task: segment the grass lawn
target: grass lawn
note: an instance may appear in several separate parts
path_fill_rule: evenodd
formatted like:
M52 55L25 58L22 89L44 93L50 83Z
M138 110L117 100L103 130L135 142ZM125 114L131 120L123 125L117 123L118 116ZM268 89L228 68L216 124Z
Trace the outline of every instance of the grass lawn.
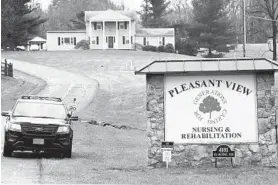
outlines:
M263 44L246 44L246 57L256 57L267 58L272 59L273 57L273 53L270 51L269 50L267 43ZM237 48L233 51L232 51L224 56L226 57L243 57L243 45L241 44L239 44Z
M146 117L145 112L146 96L145 91L146 87L145 76L135 76L133 71L126 65L132 63L137 69L157 59L187 59L192 57L182 55L163 53L158 53L138 51L112 51L75 51L53 52L2 52L2 57L11 58L54 67L65 70L89 76L99 81L100 85L100 89L97 96L94 101L80 114L84 119L110 122L114 124L127 125L141 130L120 130L109 127L103 127L86 124L74 125L75 133L75 138L73 150L73 158L69 160L42 159L42 183L63 183L67 182L74 183L91 183L150 184L195 184L202 185L209 184L213 185L218 184L229 184L233 185L242 184L277 184L278 180L278 176L277 169L263 168L256 167L250 168L221 168L217 169L213 167L206 169L173 168L169 169L150 169L146 168L147 162L147 147L146 132L142 131L146 129Z
M39 79L35 78L31 76L18 71L14 71L14 77L10 77L2 76L1 74L1 109L4 111L10 110L14 104L15 102L21 95L25 94L35 94L37 93L45 87L46 83L43 81Z
M84 119L89 120L105 121L113 124L126 125L141 129L146 129L145 108L146 101L145 88L145 76L143 75L138 76L134 75L133 68L139 69L145 65L155 60L164 59L187 59L192 57L187 56L167 53L160 53L137 51L118 51L112 50L104 51L100 50L98 51L73 51L51 52L2 52L2 57L11 58L49 66L89 76L99 81L100 85L100 90L93 104L92 104L79 115Z

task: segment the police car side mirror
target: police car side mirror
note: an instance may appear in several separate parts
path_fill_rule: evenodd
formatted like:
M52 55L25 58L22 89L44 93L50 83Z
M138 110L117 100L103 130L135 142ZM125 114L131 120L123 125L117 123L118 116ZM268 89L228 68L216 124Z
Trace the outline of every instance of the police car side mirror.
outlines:
M78 121L79 117L78 119L78 116L72 116L71 115L70 120L74 121Z
M10 112L8 111L4 111L0 113L2 114L1 115L6 117L10 117Z

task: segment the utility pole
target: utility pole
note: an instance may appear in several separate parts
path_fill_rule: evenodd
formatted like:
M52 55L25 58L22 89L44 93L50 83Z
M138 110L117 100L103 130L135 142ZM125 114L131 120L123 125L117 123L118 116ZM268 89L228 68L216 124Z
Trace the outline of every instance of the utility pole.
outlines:
M243 0L243 40L244 38L243 43L243 57L246 57L246 14L245 16L246 12L246 5L245 0Z

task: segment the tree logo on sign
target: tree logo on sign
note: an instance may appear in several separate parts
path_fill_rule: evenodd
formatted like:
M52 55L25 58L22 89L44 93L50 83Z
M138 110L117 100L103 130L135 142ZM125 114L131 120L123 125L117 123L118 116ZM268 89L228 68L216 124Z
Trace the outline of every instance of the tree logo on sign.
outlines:
M206 91L201 91L194 99L193 103L196 107L197 111L194 111L194 115L197 119L199 121L205 123L211 124L215 124L220 122L226 117L227 113L227 109L225 108L227 103L227 101L223 94L219 91L215 90L204 90Z
M205 98L204 99L202 103L200 103L199 107L199 111L203 112L204 114L209 113L210 116L209 117L211 120L211 115L213 111L215 111L219 112L221 109L220 103L219 103L217 99L212 96L211 97L210 95Z

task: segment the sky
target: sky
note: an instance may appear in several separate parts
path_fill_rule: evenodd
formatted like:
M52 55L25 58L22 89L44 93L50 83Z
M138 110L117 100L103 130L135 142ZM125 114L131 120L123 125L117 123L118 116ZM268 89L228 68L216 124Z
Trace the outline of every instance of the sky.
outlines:
M127 9L134 10L140 10L140 7L143 0L110 0L116 3L119 3L123 2ZM51 0L36 0L41 3L42 7L42 9L47 9L48 6L51 2Z

